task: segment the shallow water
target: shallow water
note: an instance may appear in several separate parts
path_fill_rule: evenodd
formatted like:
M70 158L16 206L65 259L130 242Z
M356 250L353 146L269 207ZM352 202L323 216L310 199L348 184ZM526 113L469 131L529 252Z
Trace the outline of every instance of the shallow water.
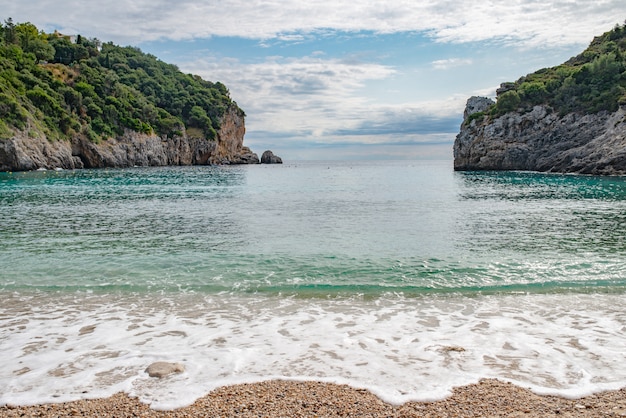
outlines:
M0 387L0 403L35 403L111 395L121 389L160 409L182 406L220 385L281 377L342 382L369 389L391 402L442 398L454 386L474 382L483 377L496 377L534 388L536 392L576 396L626 385L626 374L619 365L626 359L626 311L622 308L626 286L624 227L626 220L626 179L525 173L453 173L450 162L306 162L273 166L150 168L0 174L0 297ZM156 360L182 362L186 373L155 382L142 371Z

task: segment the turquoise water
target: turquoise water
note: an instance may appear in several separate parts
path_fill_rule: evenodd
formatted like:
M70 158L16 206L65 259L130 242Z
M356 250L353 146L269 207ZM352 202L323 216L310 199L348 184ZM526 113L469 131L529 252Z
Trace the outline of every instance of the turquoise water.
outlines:
M0 173L0 298L0 350L5 353L0 373L1 403L29 403L108 395L123 390L163 409L183 405L219 385L277 377L339 381L370 389L384 398L396 402L444 397L451 387L494 376L532 387L541 392L575 395L626 385L626 374L613 370L624 361L626 314L621 307L626 289L626 179L537 173L453 172L451 161L376 162L300 162L274 166L183 167ZM150 360L184 361L188 371L171 385L156 389L142 373ZM445 351L447 346L462 346L465 351ZM94 324L94 333L80 331Z
M623 231L626 224L626 179L518 173L454 173L447 162L306 163L277 166L168 168L0 174L1 233L0 286L6 290L26 288L77 290L91 288L148 291L252 292L314 294L401 292L408 295L426 292L524 291L539 292L576 288L582 290L623 291L626 281L622 266L626 249Z

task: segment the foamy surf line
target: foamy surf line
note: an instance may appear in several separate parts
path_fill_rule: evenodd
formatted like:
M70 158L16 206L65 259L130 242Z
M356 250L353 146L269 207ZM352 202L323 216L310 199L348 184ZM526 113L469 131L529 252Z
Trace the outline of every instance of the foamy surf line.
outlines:
M626 314L621 310L623 294L550 294L466 296L445 295L409 298L387 296L375 299L349 298L322 299L245 295L156 294L4 293L0 314L0 387L0 404L26 405L105 397L123 391L156 409L173 409L185 406L220 386L279 378L340 383L367 389L392 404L445 398L452 388L476 382L482 377L494 377L532 388L536 393L575 397L626 386L626 369L619 367L626 359ZM183 363L185 372L160 379L150 378L145 367L157 361Z

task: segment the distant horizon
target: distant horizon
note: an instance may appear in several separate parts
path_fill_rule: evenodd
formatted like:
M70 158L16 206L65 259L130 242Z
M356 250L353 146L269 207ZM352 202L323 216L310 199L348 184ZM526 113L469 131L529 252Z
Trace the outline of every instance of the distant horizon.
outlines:
M452 143L458 133L466 100L474 94L493 98L500 83L510 81L540 69L558 65L583 51L593 39L626 19L626 4L620 0L608 0L600 4L580 0L541 7L529 0L510 5L493 0L478 5L472 2L412 4L396 1L382 3L322 1L311 4L289 1L276 5L255 1L228 0L217 5L183 0L175 8L142 0L117 0L111 3L69 0L50 8L41 0L33 0L26 5L0 0L5 19L12 18L14 22L31 22L41 30L81 36L137 47L165 62L177 65L181 71L226 84L234 101L247 113L244 144L259 154L268 148L285 160L320 159L425 159L452 158Z
M269 148L264 149L251 147L246 136L244 140L244 145L250 147L252 152L256 152L259 156L268 149L281 158L286 164L290 161L360 161L383 160L396 160L400 161L423 160L435 161L440 160L453 160L453 143L400 145L388 144L366 144L329 146L312 146L308 148L303 146L287 149L286 157L276 150Z

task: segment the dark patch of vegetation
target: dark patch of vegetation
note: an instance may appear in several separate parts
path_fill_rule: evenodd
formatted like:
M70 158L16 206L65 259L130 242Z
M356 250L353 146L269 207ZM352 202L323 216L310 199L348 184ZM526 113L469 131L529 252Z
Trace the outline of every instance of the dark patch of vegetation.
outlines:
M559 66L543 69L523 77L513 83L505 83L499 91L496 104L489 110L490 115L496 117L511 111L530 111L535 105L544 104L562 115L572 112L589 113L597 113L603 111L613 112L626 103L626 24L616 25L614 29L594 39L584 52Z
M243 112L230 97L228 89L222 83L206 81L197 76L180 72L176 66L162 62L153 56L133 47L122 47L79 36L69 37L58 33L46 34L30 23L15 24L9 17L0 27L0 138L10 136L13 130L37 129L51 139L66 138L81 132L94 141L122 134L125 129L171 137L182 133L183 129L189 128L209 139L214 139L222 117L228 109L234 108L243 116Z
M470 125L475 119L477 122L481 122L485 117L485 112L476 112L470 115L469 115L465 123L468 125Z

